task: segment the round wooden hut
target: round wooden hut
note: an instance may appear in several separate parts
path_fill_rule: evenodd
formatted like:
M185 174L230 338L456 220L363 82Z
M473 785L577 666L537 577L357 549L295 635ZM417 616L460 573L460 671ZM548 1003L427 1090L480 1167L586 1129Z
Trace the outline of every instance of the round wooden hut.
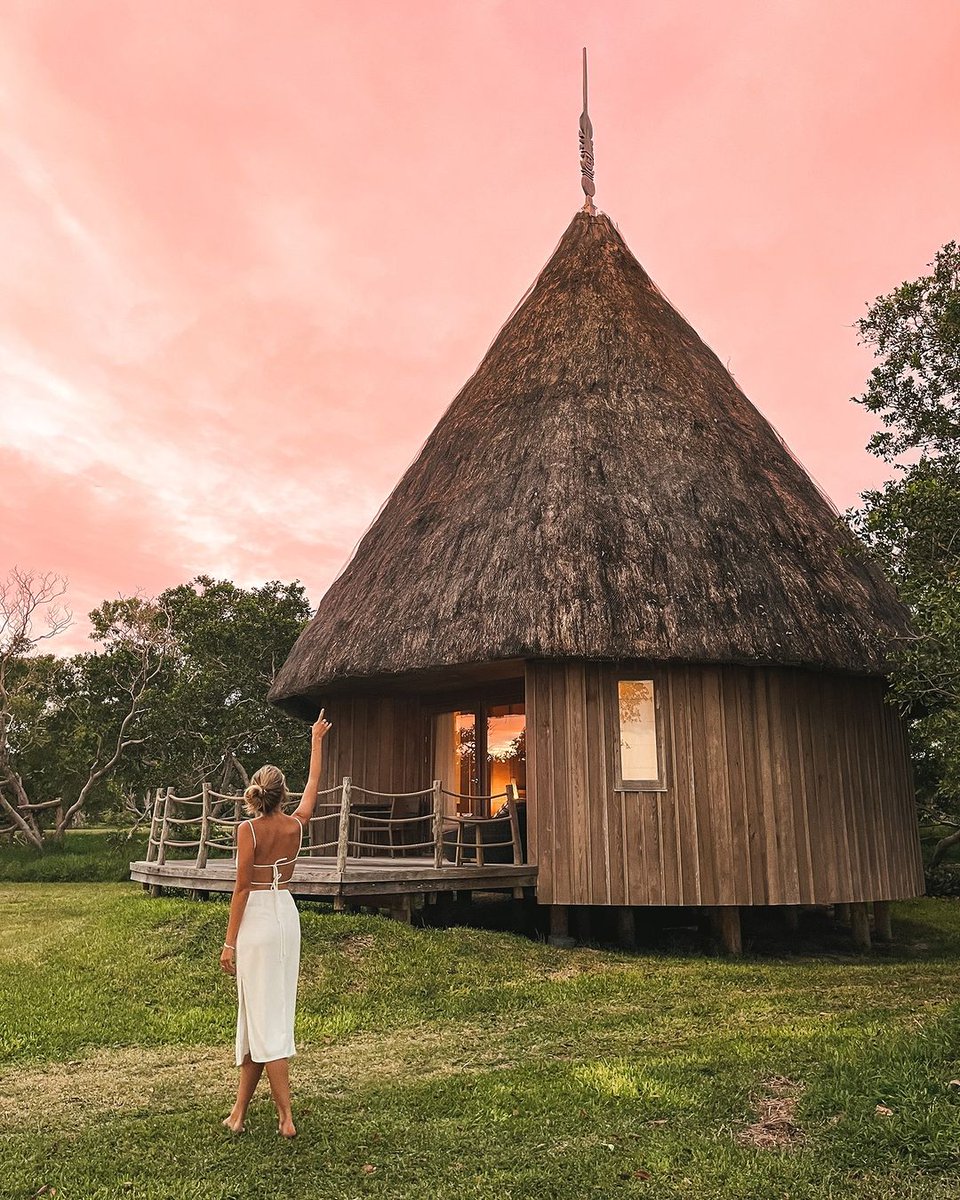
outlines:
M884 698L888 650L909 624L893 588L863 556L835 509L713 353L651 281L607 215L583 210L575 216L544 269L402 478L275 678L269 699L307 720L324 704L335 720L327 761L328 783L346 774L384 791L414 790L440 777L456 792L496 793L506 778L516 781L526 813L526 854L537 867L538 902L562 905L699 906L714 910L733 949L740 906L850 904L865 917L865 904L919 894L923 885L909 761L901 720Z

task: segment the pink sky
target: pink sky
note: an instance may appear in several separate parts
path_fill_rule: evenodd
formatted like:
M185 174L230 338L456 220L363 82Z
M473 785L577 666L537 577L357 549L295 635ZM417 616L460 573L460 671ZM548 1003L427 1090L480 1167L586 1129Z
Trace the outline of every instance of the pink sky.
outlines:
M551 251L581 201L577 155L580 46L589 46L599 207L613 218L638 257L841 508L887 473L863 448L874 424L848 397L861 390L872 361L851 327L868 300L922 271L942 243L959 235L960 4L927 0L838 4L833 0L606 3L382 2L35 0L0 12L0 374L0 575L12 564L66 574L77 617L108 596L161 589L204 572L246 584L300 577L315 603ZM85 634L81 620L61 647Z

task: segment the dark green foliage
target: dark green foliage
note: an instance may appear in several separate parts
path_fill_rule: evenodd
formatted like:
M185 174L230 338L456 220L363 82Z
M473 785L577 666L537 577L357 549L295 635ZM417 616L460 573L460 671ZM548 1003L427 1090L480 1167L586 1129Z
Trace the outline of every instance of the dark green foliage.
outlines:
M897 476L878 489L863 493L863 507L850 515L852 526L898 586L911 611L915 633L900 646L891 697L910 717L919 795L926 818L960 817L960 247L953 241L938 251L930 273L876 300L857 324L862 340L873 347L880 360L858 402L879 415L887 429L875 435L868 447L896 467Z
M960 867L954 864L932 866L927 864L924 871L926 895L934 897L960 897Z
M130 838L128 829L70 829L61 842L48 843L42 851L27 844L0 844L0 881L15 882L121 882L129 880L131 862L145 857L147 833L145 828Z
M857 324L862 340L873 347L882 361L872 371L866 392L856 401L879 415L887 429L874 435L868 448L890 463L906 452L916 449L926 456L956 455L960 440L960 245L950 241L936 253L930 274L900 285L889 295L876 299Z
M205 778L218 787L225 781L232 754L251 772L268 760L288 773L291 785L301 786L309 755L308 731L264 700L273 677L311 614L302 584L274 581L245 590L229 581L202 576L162 593L157 599L170 615L174 647L152 692L142 726L147 739L142 751L131 759L125 771L126 786L144 788L161 784L173 785L180 793L197 791Z
M301 786L308 759L307 730L263 701L271 679L309 617L309 604L301 584L275 581L247 589L205 576L167 590L151 603L134 596L106 601L90 614L96 650L63 659L48 654L16 659L8 667L12 704L11 755L32 802L60 797L68 807L78 796L98 755L109 757L130 702L129 686L138 669L138 647L162 625L164 657L141 700L126 735L132 742L112 771L96 784L84 809L84 816L115 817L123 811L123 797L170 785L182 794L198 791L204 779L218 788L243 782L232 765L237 759L249 771L270 760L289 773L291 787ZM39 824L49 829L56 816L52 809L38 815Z

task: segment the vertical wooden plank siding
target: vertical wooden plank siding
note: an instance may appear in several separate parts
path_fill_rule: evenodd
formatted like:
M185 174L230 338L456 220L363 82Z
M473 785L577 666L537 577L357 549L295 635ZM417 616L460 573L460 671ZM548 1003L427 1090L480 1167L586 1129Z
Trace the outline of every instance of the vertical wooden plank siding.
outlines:
M563 803L553 808L553 836L552 853L554 864L554 903L569 903L571 896L582 894L576 891L573 880L574 860L583 854L583 844L573 842L572 811L574 800L570 793L567 765L569 742L565 694L567 681L565 668L561 665L558 670L550 672L548 678L553 731L552 786L555 793L563 796Z
M854 902L905 897L923 892L912 784L901 721L883 700L883 680L774 667L530 662L527 669L528 835L539 856L538 897L547 904L730 905ZM629 792L616 790L619 741L617 678L654 677L660 700L666 791Z
M600 697L601 685L600 672L596 664L586 664L584 671L584 723L586 754L585 762L586 800L589 814L596 814L592 821L598 826L599 836L591 838L591 871L593 879L599 881L590 889L595 893L602 890L605 904L623 903L612 898L613 886L610 851L609 812L607 790L605 785L603 721L600 709ZM596 730L596 736L585 736L591 730Z
M801 694L803 682L794 671L779 671L781 708L780 717L781 738L785 751L786 778L790 797L790 810L793 824L797 862L797 894L799 903L810 903L807 898L818 893L814 877L814 857L811 852L809 823L811 815L809 809L814 803L815 794L806 781L797 717L802 705Z
M755 743L758 774L758 790L755 801L762 815L766 852L766 882L770 904L779 905L787 902L779 867L782 855L777 808L775 798L775 785L770 751L771 741L771 732L767 691L768 673L757 671L750 673L752 707L745 711L746 720L756 722L756 739Z
M721 670L719 679L722 710L722 729L724 741L726 785L730 795L729 814L729 839L726 870L736 876L742 869L737 858L745 852L747 860L743 881L744 890L750 897L745 903L756 903L753 896L753 873L754 847L751 843L747 810L747 794L743 758L742 714L740 707L740 693L737 676ZM731 894L736 895L736 890L731 888Z
M707 903L719 903L720 892L716 874L716 839L714 827L714 812L717 798L711 796L711 781L708 775L707 754L708 733L704 713L703 676L697 668L687 668L688 703L692 774L692 799L697 813L699 875L702 895L712 897Z
M731 813L734 806L740 802L731 785L727 756L722 679L722 668L705 666L702 670L704 724L706 732L707 782L709 796L719 798L708 805L713 827L713 854L716 894L720 904L736 903L738 871L734 862Z
M888 769L889 765L895 762L897 758L896 748L893 729L888 716L883 722L881 728L881 753L884 770ZM894 888L899 874L898 854L896 842L881 843L881 850L889 882L889 887Z
M344 775L350 775L355 785L379 791L411 791L429 785L429 768L423 746L422 718L417 697L339 697L326 708L334 726L326 739L321 789L339 786Z
M866 774L855 723L843 740L838 753L848 786L847 827L847 839L849 848L850 874L846 890L841 880L840 889L842 902L853 902L863 890L870 876L866 845L857 832L867 819L867 810L864 804ZM832 719L834 728L839 720L841 711L851 701L848 695L839 696L834 693L831 704L827 708L827 716Z
M607 692L610 686L608 670L598 664L596 668L598 703L600 716L599 733L602 750L603 774L598 785L603 789L608 813L607 821L611 878L611 903L624 905L631 893L630 884L631 855L625 850L624 805L625 793L616 790L614 785L619 751L619 734Z
M578 895L594 895L598 886L603 888L603 881L594 877L592 857L592 843L599 843L602 833L602 827L593 835L588 807L587 744L585 691L585 665L581 663L567 664L562 677L562 693L557 699L565 704L566 736L564 750L570 802L570 820L567 833L568 843L579 846L579 854L566 856L570 863L572 893Z
M793 781L789 774L783 728L783 704L781 671L772 668L767 674L767 687L769 753L771 765L776 836L780 853L777 868L777 874L782 896L781 904L796 904L801 902L799 879L800 873L792 800Z
M737 719L742 769L742 801L745 817L749 864L751 903L761 905L770 903L767 873L766 836L762 804L757 802L760 792L760 777L756 749L756 725L752 717L752 678L748 674L741 682L742 686L733 686L737 701Z
M681 898L678 902L687 905L698 905L703 902L699 868L698 831L690 737L688 672L685 667L675 667L668 672L669 720L664 722L664 735L671 738L673 771L667 778L668 789L675 795L678 814L678 842L680 885L677 894Z
M539 828L538 811L538 777L539 763L538 748L540 740L527 736L525 740L526 763L527 843L527 861L534 864L539 861L537 840ZM536 727L540 720L540 711L537 700L535 675L528 666L526 670L525 685L525 709L527 730Z
M676 896L680 889L680 846L675 788L662 792L649 794L648 803L656 817L661 850L660 859L660 893L656 903L664 905L666 896ZM669 718L669 676L665 676L657 690L661 724L665 727ZM672 742L668 736L664 736L662 746L665 782L670 780L675 769L673 761Z
M553 748L554 734L550 695L550 674L537 664L529 663L527 669L527 686L533 685L537 718L536 728L528 726L527 743L535 740L536 784L536 815L537 827L534 835L537 847L538 879L541 871L544 875L544 888L538 888L538 897L544 904L554 903L555 873L554 837L555 791L553 780Z

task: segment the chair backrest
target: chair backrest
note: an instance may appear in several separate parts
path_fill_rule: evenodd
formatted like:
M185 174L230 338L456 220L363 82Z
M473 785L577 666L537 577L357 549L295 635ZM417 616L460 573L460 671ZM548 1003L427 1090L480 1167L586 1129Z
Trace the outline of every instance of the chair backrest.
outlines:
M430 796L395 796L391 802L390 815L391 819L411 817L424 814L428 811Z

